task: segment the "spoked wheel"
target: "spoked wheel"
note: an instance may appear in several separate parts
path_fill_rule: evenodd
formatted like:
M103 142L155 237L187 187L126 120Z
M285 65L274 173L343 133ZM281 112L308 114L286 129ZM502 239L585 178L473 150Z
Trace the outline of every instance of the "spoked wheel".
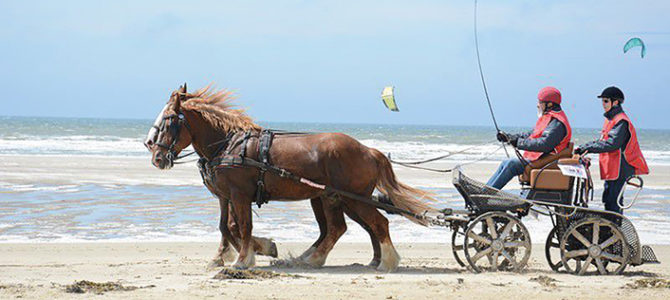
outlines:
M561 271L562 267L563 267L563 263L561 259L560 246L560 239L557 232L557 228L553 227L546 239L545 248L545 255L548 263L551 269L557 272Z
M565 268L568 272L580 275L588 274L589 269L594 270L602 275L615 274L621 274L627 265L630 250L623 234L619 227L611 221L601 218L588 218L572 225L568 229L566 233L561 239L560 247L561 251L561 260Z
M452 244L452 252L454 257L457 262L461 267L465 267L466 265L464 261L464 247L463 240L464 242L463 236L465 235L464 231L464 227L459 226L457 230L453 230L451 242Z
M471 222L465 232L464 247L465 257L469 264L475 272L480 272L484 270L496 271L500 270L517 271L523 269L526 265L531 253L531 242L529 233L525 226L516 218L504 212L490 212L481 215Z

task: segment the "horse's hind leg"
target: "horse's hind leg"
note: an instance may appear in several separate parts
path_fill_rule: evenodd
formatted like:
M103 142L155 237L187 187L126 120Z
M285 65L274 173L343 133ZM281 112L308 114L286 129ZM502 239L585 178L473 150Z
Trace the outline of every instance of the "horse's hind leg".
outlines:
M373 249L374 255L373 253L373 258L368 265L372 267L378 267L381 261L381 252L380 245L379 241L369 225L357 214L349 208L345 206L344 211L346 215L360 225L370 236L371 242Z
M210 266L224 266L226 261L232 261L235 259L237 252L231 244L229 239L227 239L222 233L220 244L216 254L212 260Z
M270 239L261 237L252 236L252 243L254 251L257 254L268 256L275 258L278 256L278 252L276 244ZM239 251L239 246L241 238L240 233L240 229L235 220L235 216L231 207L228 219L228 224L227 228L231 235L231 241L235 241L230 244L236 245L234 250Z
M341 201L332 199L325 199L321 202L323 207L322 211L326 223L325 234L312 253L302 258L303 261L314 267L318 267L323 266L329 253L339 239L346 231L346 224L344 218Z
M313 211L320 230L320 234L317 240L302 254L297 259L303 260L314 252L320 243L322 242L326 235L327 231L327 224L325 215L323 209L323 198L319 197L311 198L311 206Z
M375 207L355 200L348 199L345 203L346 207L358 215L370 228L374 236L376 237L380 244L380 253L381 251L380 263L377 268L377 271L390 272L396 269L400 261L400 257L394 247L389 234L388 221Z

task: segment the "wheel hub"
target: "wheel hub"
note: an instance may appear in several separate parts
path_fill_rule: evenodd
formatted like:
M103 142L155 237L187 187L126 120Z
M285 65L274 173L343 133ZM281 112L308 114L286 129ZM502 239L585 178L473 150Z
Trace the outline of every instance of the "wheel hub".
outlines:
M591 245L588 250L590 256L593 257L598 257L601 255L602 251L602 249L597 245Z
M501 240L497 239L492 242L491 246L493 250L498 252L502 250L503 248L503 242Z

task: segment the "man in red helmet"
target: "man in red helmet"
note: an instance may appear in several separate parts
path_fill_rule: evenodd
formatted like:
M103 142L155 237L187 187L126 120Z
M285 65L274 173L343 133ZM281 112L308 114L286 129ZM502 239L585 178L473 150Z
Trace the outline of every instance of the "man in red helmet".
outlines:
M525 164L529 162L533 162L541 157L550 153L558 153L567 147L571 139L571 128L567 117L561 108L561 95L559 90L553 87L544 87L538 94L538 119L533 130L524 134L513 134L511 135L501 131L497 135L498 140L502 142L508 142L513 146L521 150L525 150L523 155L524 163L515 157L505 160L489 180L486 185L499 189L503 188L511 179L523 173Z
M575 153L580 154L587 153L599 153L600 177L605 181L602 200L606 210L622 213L622 209L619 205L619 195L628 178L634 175L641 175L650 173L648 167L640 149L635 129L629 118L624 112L621 105L624 101L624 93L618 88L613 86L605 89L598 98L601 98L606 120L599 140L584 144L575 149Z

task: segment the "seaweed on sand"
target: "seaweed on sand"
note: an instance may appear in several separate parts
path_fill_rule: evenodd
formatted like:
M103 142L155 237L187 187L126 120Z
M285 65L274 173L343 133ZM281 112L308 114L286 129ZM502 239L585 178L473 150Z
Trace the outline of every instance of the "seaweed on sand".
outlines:
M547 287L556 287L556 283L554 282L558 282L557 280L548 276L544 275L540 275L536 277L534 277L529 279L529 281L533 281L537 282L541 285Z
M212 278L214 279L224 280L226 279L268 279L280 277L293 278L304 278L304 276L296 275L292 274L276 273L271 271L261 270L240 270L229 268L224 268Z
M636 289L645 288L670 288L670 280L659 278L645 278L641 279L638 279L631 283L625 284L624 288Z
M154 285L150 285L141 287L133 286L125 286L119 283L115 282L107 282L101 283L85 280L75 281L75 283L64 286L67 293L81 293L92 292L96 294L103 294L104 292L115 291L132 291L137 289L146 288L151 288L156 286Z

